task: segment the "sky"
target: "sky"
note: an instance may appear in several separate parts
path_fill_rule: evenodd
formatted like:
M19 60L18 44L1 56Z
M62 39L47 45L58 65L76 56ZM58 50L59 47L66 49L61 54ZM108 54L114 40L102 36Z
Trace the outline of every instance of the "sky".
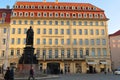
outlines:
M120 0L57 0L60 2L70 2L85 3L90 3L104 10L107 17L108 19L109 17L108 26L108 33L111 34L119 30L120 30L120 21L119 23L120 15L120 10L119 12L120 8ZM0 8L6 8L6 5L10 5L10 8L12 8L12 7L15 3L17 1L44 1L42 0L0 0ZM46 2L55 2L55 0L46 0Z

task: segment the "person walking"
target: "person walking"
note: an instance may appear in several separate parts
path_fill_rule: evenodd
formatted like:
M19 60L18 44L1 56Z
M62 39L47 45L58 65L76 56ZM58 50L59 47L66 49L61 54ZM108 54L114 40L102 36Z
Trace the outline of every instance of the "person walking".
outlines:
M10 73L10 80L14 80L14 70L15 69L11 68Z
M31 78L34 80L34 71L32 67L30 70L30 72L28 80L31 80Z
M7 67L7 70L4 77L5 80L11 80L10 77L10 69L11 68Z

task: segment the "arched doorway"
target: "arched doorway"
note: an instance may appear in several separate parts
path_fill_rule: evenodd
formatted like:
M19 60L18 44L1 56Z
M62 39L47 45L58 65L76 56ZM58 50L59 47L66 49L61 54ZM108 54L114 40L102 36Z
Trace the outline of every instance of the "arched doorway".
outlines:
M60 63L50 62L52 63L47 63L47 73L50 74L59 74L60 72Z

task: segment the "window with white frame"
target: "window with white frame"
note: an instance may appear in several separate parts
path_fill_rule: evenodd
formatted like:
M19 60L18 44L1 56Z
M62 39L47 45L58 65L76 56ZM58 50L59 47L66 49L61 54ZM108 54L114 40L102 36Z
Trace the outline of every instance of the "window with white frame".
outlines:
M30 24L31 25L35 24L34 23L31 19Z
M83 40L81 39L79 39L79 45L83 45Z
M104 26L104 22L103 21L99 23L101 24L99 25Z
M64 39L61 39L61 44L64 45Z
M70 16L70 14L68 13L66 13L66 17L69 18Z
M96 42L97 45L100 45L100 39L97 39Z
M16 24L16 20L13 20L13 24Z
M55 9L58 9L58 6L55 5Z
M60 9L64 9L64 7L62 6L60 6Z
M60 13L60 17L64 17L64 13Z
M89 40L87 39L85 39L85 45L89 45Z
M69 6L64 7L67 9L65 10L69 10Z
M26 38L23 38L23 44L26 44Z
M16 52L17 56L20 56L20 49L17 49L17 54Z
M96 29L96 35L99 35L99 31L100 30Z
M28 12L25 12L24 16L27 17L28 17L29 13L28 15Z
M21 28L18 28L18 34L21 34Z
M76 35L76 29L73 29L73 34Z
M19 12L19 16L22 17L23 15L23 13L21 12Z
M24 28L24 34L26 34L27 30L27 28Z
M37 21L37 24L40 25L42 23L39 21Z
M44 46L46 43L46 39L44 37L43 42Z
M49 44L52 45L52 39L49 39Z
M72 6L72 10L75 10L75 6Z
M37 44L40 44L40 40L41 39L37 38Z
M100 14L100 18L104 18L103 14Z
M106 45L106 39L102 39L102 45Z
M34 12L31 12L30 15L30 17L34 17Z
M91 14L89 14L89 18L93 18L93 15Z
M52 34L52 29L49 29L49 34Z
M78 6L77 9L80 10L81 8L82 7Z
M14 44L15 43L15 39L13 38L11 38L11 44Z
M75 26L76 25L76 21L73 21L73 25Z
M37 34L40 34L40 28L37 29Z
M94 18L98 18L98 14L94 14Z
M55 29L55 34L58 34L58 29Z
M82 21L80 21L77 23L81 26L82 25Z
M74 39L73 41L73 45L77 45L77 39Z
M58 45L58 39L55 39L55 44Z
M66 21L66 25L70 25L70 21Z
M15 34L15 28L12 28L12 34Z
M64 29L61 29L61 34L64 34Z
M106 34L105 33L104 29L102 29L101 32L102 35Z
M52 21L49 21L49 25L52 25Z
M21 40L19 37L17 40L17 44L20 44Z
M39 11L37 14L38 17L41 17L41 13Z
M49 8L50 9L54 8L50 5Z
M18 24L22 24L22 21L20 20L19 19Z
M82 18L82 14L79 13L78 16L78 18Z
M94 39L91 39L91 45L94 45Z
M99 48L97 48L97 55L100 56L101 56L101 49Z
M87 14L85 12L83 15L84 18L87 18Z
M95 25L98 26L98 21L97 22L96 20Z
M28 9L29 7L29 5L26 5L25 8Z
M43 14L43 17L47 17L47 13L45 11Z
M17 4L16 6L15 4L15 8L18 8Z
M58 13L55 13L55 17L58 17L59 16Z
M90 35L94 35L94 33L93 29L90 29Z
M84 21L84 25L87 26L87 21Z
M72 15L73 18L76 18L76 14L74 12Z
M13 12L13 16L17 16L17 13L15 12Z
M24 8L24 6L22 5L20 5L20 8Z
M92 48L91 55L94 56L95 56L95 48Z
M70 39L67 39L67 45L70 45Z
M91 26L93 26L93 22L91 20L90 25Z
M84 34L87 35L88 35L88 29L84 29Z
M43 24L46 25L48 23L45 21L43 21Z
M42 6L38 5L38 9L42 9Z
M79 29L79 35L82 35L82 29Z
M64 21L61 21L61 25L64 25Z
M102 52L103 50L103 55L106 56L107 55L107 51L106 48L103 48Z
M53 17L53 13L49 13L49 17Z
M28 24L28 21L26 20L25 19L24 24Z
M47 7L48 6L44 5L44 9L47 9Z
M58 21L55 21L55 25L58 25Z
M31 8L34 9L36 7L33 5L31 5Z
M67 35L70 35L70 29L67 29L66 33L67 31Z
M46 34L46 29L43 29L43 34Z

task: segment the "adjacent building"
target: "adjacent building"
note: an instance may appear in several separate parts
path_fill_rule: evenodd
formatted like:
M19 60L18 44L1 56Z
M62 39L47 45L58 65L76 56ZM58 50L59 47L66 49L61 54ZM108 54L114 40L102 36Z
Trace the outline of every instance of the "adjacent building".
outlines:
M111 56L112 64L112 68L113 70L119 68L120 68L120 30L118 30L118 31L114 33L109 35L110 44Z
M1 67L5 64L7 65L8 58L7 55L9 51L9 39L10 25L10 18L12 10L8 8L4 9L1 8L0 11L0 69L1 71Z
M45 0L42 2L25 2L19 1L15 3L12 12L10 28L10 34L9 53L9 57L11 58L9 63L18 63L18 61L17 61L22 54L23 52L23 48L25 47L26 37L26 31L31 25L34 31L34 43L35 53L37 56L38 61L39 59L39 68L41 71L45 71L49 73L59 73L59 71L63 71L63 73L77 73L96 72L100 72L106 70L111 70L111 65L109 48L108 39L108 31L107 27L108 27L107 23L108 19L105 14L103 10L91 4L87 3L76 3L62 2L58 2L58 0L55 1L57 2L46 2Z

